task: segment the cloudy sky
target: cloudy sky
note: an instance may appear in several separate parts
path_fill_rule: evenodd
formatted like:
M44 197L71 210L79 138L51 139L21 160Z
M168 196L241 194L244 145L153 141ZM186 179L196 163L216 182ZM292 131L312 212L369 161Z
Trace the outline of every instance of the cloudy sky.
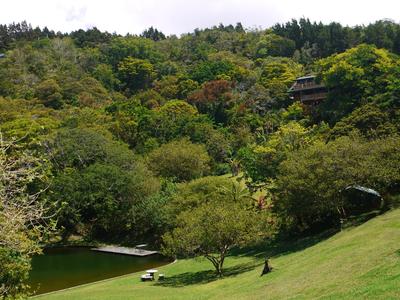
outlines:
M128 32L133 33L140 33L149 26L154 26L168 34L179 34L191 31L195 28L203 28L221 23L228 24L234 24L239 21L246 27L268 27L278 22L284 22L293 18L308 17L312 20L327 22L338 21L345 25L365 24L380 19L387 18L400 22L400 0L394 0L253 0L106 0L24 0L12 1L0 0L0 24L26 20L34 26L47 26L51 29L63 32L95 26L102 30L124 34Z

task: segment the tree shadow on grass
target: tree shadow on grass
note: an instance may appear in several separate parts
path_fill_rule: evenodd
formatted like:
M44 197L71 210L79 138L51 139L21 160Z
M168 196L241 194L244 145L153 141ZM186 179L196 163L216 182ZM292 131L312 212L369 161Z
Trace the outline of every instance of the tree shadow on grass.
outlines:
M162 281L158 281L155 285L159 286L168 287L181 287L194 284L203 284L214 281L220 279L214 270L204 270L206 271L192 272L187 272L176 275L175 276L167 277ZM223 269L223 278L232 277L240 274L246 272L250 271L263 264L257 263L252 262L250 263L245 263Z
M288 239L278 238L272 241L267 242L250 248L234 249L230 252L229 256L249 256L260 259L268 257L269 258L277 257L300 251L313 246L329 238L338 232L337 230L329 230L317 235L305 237L294 239Z

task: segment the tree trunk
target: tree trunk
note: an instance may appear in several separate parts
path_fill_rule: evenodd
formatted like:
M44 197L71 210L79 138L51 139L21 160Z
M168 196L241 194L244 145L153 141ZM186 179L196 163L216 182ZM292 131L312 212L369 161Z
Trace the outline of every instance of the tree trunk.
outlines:
M224 254L222 254L219 259L215 257L209 255L205 255L205 256L213 265L219 277L221 277L224 275L222 274L224 259L225 258Z

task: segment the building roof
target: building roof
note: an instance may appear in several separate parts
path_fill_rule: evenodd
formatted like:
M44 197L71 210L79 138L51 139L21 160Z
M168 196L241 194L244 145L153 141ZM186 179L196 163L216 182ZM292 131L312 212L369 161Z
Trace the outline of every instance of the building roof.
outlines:
M351 189L366 193L371 194L378 197L382 197L381 196L377 191L370 188L365 187L358 185L351 185L347 187L346 186L345 190L351 190Z
M307 75L300 77L298 77L291 87L290 87L288 91L290 92L308 90L324 88L325 86L324 84L320 83L316 83L314 79L317 78L315 77L317 76L309 74L311 75ZM305 80L308 79L313 79L312 81L308 82L303 82L301 81Z
M299 77L295 80L300 80L314 78L317 76L313 75L309 74L311 75L307 75L300 77Z

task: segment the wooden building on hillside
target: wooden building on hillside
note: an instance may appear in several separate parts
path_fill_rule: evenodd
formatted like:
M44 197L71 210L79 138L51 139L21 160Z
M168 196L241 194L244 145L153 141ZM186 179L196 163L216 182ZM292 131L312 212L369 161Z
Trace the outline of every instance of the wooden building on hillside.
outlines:
M301 77L297 78L295 82L289 90L289 92L294 100L298 101L307 106L315 106L327 98L327 90L325 86L321 83L316 83L314 74Z

